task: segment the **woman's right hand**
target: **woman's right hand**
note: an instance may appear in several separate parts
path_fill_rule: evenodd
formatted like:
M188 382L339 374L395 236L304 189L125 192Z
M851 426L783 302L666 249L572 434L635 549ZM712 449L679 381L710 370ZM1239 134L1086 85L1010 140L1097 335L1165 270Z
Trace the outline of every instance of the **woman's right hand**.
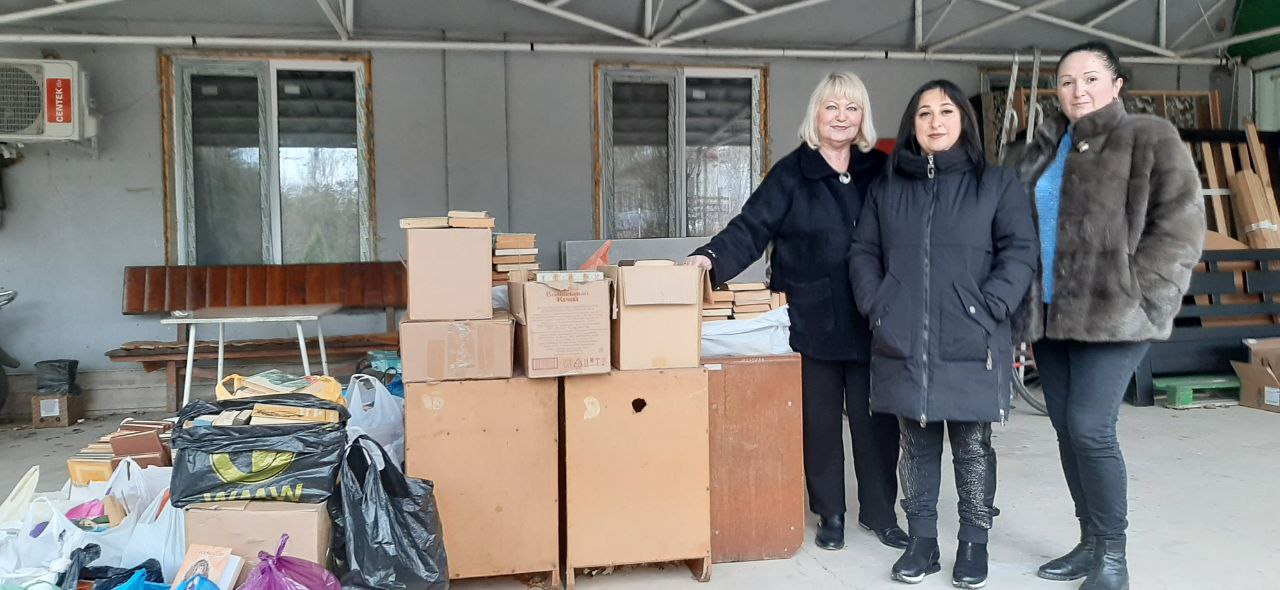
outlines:
M713 267L711 260L707 257L702 255L691 255L685 261L684 265L694 266L706 270L711 270Z

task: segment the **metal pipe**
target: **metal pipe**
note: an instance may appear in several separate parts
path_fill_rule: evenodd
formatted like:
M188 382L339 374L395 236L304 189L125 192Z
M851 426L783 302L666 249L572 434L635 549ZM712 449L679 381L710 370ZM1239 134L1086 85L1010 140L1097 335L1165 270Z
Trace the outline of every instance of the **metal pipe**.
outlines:
M746 14L757 14L758 10L744 4L738 0L721 0L726 4Z
M1123 0L1085 23L1085 25L1091 27L1096 25L1138 1L1139 0Z
M1230 0L1220 0L1206 11L1201 4L1202 17L1198 19L1190 26L1174 41L1170 47L1176 47L1182 43L1189 35L1203 23L1213 36L1216 38L1216 33L1214 33L1212 26L1208 19L1208 16L1226 4Z
M1147 51L1154 54L1172 58L1180 57L1178 53L1163 48L1089 26L1084 25L1068 20L1041 13L1031 13L1030 18L1057 25L1061 27L1084 33L1125 45ZM1011 11L1018 10L1022 7L998 0L973 0L973 1Z
M1216 41L1180 52L1179 55L1184 57L1207 50L1223 47L1234 44L1241 43L1272 36L1280 35L1280 26L1275 26L1245 34L1239 35Z
M914 5L914 47L917 51L923 46L923 0L915 0Z
M670 23L654 36L652 40L659 43L664 39L671 35L678 27L703 5L708 1L706 0L695 0L683 8L679 9L673 17Z
M949 0L947 4L933 25L924 36L923 43L926 43L933 35L945 19L956 2L956 0Z
M799 9L824 3L831 0L799 0L799 1L783 5L753 14L745 15L715 24L688 31L671 37L658 44L663 45L686 40L753 22Z
M1167 48L1167 0L1159 0L1158 7L1158 28L1159 46L1163 48Z
M573 0L554 0L546 4L549 6L555 8L559 8L567 4Z
M708 47L659 47L623 45L568 43L439 41L376 39L293 39L234 37L207 37L190 35L146 36L86 35L76 34L0 34L0 45L27 44L47 44L186 47L297 49L318 49L343 51L382 50L508 52L696 56L756 58L763 57L821 59L883 59L901 61L924 61L978 63L1011 63L1013 53L964 53L901 51L895 50ZM1122 56L1126 63L1160 65L1217 65L1221 60L1214 58L1139 56ZM1042 55L1043 60L1057 60L1059 55Z
M930 51L941 49L956 43L1034 14L1041 10L1062 3L1066 0L1042 0L1039 2L1019 9L1001 17L992 20L943 40L928 47Z
M0 24L10 24L27 20L105 5L121 1L122 0L80 0L72 3L63 3L26 10L19 11L0 15Z
M586 26L641 45L649 45L650 41L637 35L580 15L552 6L542 4L535 0L509 0L512 2Z
M644 0L645 25L644 30L644 37L649 38L653 38L654 18L652 0Z
M315 0L340 38L345 41L349 39L349 35L341 20L330 5L328 0Z
M343 12L344 16L344 25L349 35L354 35L354 0L344 0L344 8Z

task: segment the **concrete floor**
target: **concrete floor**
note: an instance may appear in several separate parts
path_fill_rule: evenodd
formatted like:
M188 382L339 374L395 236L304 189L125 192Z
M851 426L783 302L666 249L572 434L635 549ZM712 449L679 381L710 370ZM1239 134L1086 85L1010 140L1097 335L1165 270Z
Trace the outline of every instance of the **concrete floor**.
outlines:
M1130 473L1130 565L1134 590L1186 588L1261 589L1280 588L1280 515L1275 508L1280 492L1280 414L1236 407L1184 411L1124 406L1120 429ZM1014 419L994 432L1000 467L998 504L1002 511L992 532L990 588L1074 588L1079 584L1046 582L1033 576L1037 565L1073 546L1077 532L1056 456L1056 443L1046 417L1015 412ZM802 588L806 590L904 588L887 577L897 552L878 544L870 534L851 528L846 549L832 553L812 546L812 521L806 546L790 560L715 565L710 583L699 586L684 568L637 568L579 580L581 588L619 589L729 588L758 590ZM5 493L31 464L42 464L42 489L55 489L65 480L65 457L118 422L117 418L93 420L72 429L39 431L0 424L0 493ZM954 485L948 469L944 469L940 517L944 571L928 578L918 588L948 588L957 527ZM461 590L524 588L523 584L510 578L456 583ZM849 488L850 506L856 506L853 487Z

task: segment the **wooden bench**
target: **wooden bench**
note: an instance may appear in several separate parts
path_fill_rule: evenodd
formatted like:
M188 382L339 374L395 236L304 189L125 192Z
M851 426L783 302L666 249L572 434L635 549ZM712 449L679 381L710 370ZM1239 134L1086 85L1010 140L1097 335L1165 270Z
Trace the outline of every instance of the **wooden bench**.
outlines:
M358 263L233 266L138 266L125 268L122 313L126 315L164 316L174 311L216 307L295 305L338 303L346 310L383 310L386 315L386 332L325 338L329 359L359 357L372 350L397 350L399 346L396 312L407 304L406 272L401 262L363 262ZM176 411L184 375L188 332L185 326L180 326L175 341L129 341L105 354L114 362L139 362L146 371L166 370L167 409ZM298 342L296 338L227 340L224 357L228 360L284 360L298 358ZM217 341L197 341L195 355L198 360L217 359ZM308 351L318 351L314 339L308 339Z
M1187 297L1176 318L1171 337L1165 341L1153 342L1148 353L1138 368L1126 398L1135 406L1154 405L1153 375L1233 373L1230 361L1246 361L1248 352L1243 339L1280 337L1280 300L1280 249L1245 249L1241 250L1207 250L1202 255L1203 270L1193 273Z

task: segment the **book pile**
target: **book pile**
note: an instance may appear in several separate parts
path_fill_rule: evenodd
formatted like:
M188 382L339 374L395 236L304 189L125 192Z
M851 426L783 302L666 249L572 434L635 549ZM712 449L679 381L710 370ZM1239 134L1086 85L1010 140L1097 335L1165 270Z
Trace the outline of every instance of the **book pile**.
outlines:
M725 289L719 290L712 288L708 280L704 285L704 297L702 309L703 321L717 321L735 319L745 320L755 318L786 305L786 294L770 292L765 283L730 283Z
M485 211L462 211L455 210L447 212L447 216L437 217L404 218L400 220L400 228L405 229L429 229L454 228L491 229L495 227L495 220Z
M169 445L175 420L140 420L126 417L117 431L105 435L71 456L67 462L72 481L77 485L85 485L94 481L107 481L115 468L124 457L129 457L143 467L172 465L172 452Z
M231 392L234 397L247 397L270 396L294 393L302 393L321 396L329 386L329 382L325 380L320 376L298 376L272 369L239 380L235 385L235 390Z
M493 237L493 279L494 283L505 282L509 279L509 272L519 270L539 270L537 259L536 234L528 233L495 233Z
M317 408L297 407L266 403L256 403L252 409L238 410L227 410L217 414L209 414L195 417L184 424L184 428L195 427L222 427L252 425L256 426L271 425L290 425L339 423L340 417L336 410Z

